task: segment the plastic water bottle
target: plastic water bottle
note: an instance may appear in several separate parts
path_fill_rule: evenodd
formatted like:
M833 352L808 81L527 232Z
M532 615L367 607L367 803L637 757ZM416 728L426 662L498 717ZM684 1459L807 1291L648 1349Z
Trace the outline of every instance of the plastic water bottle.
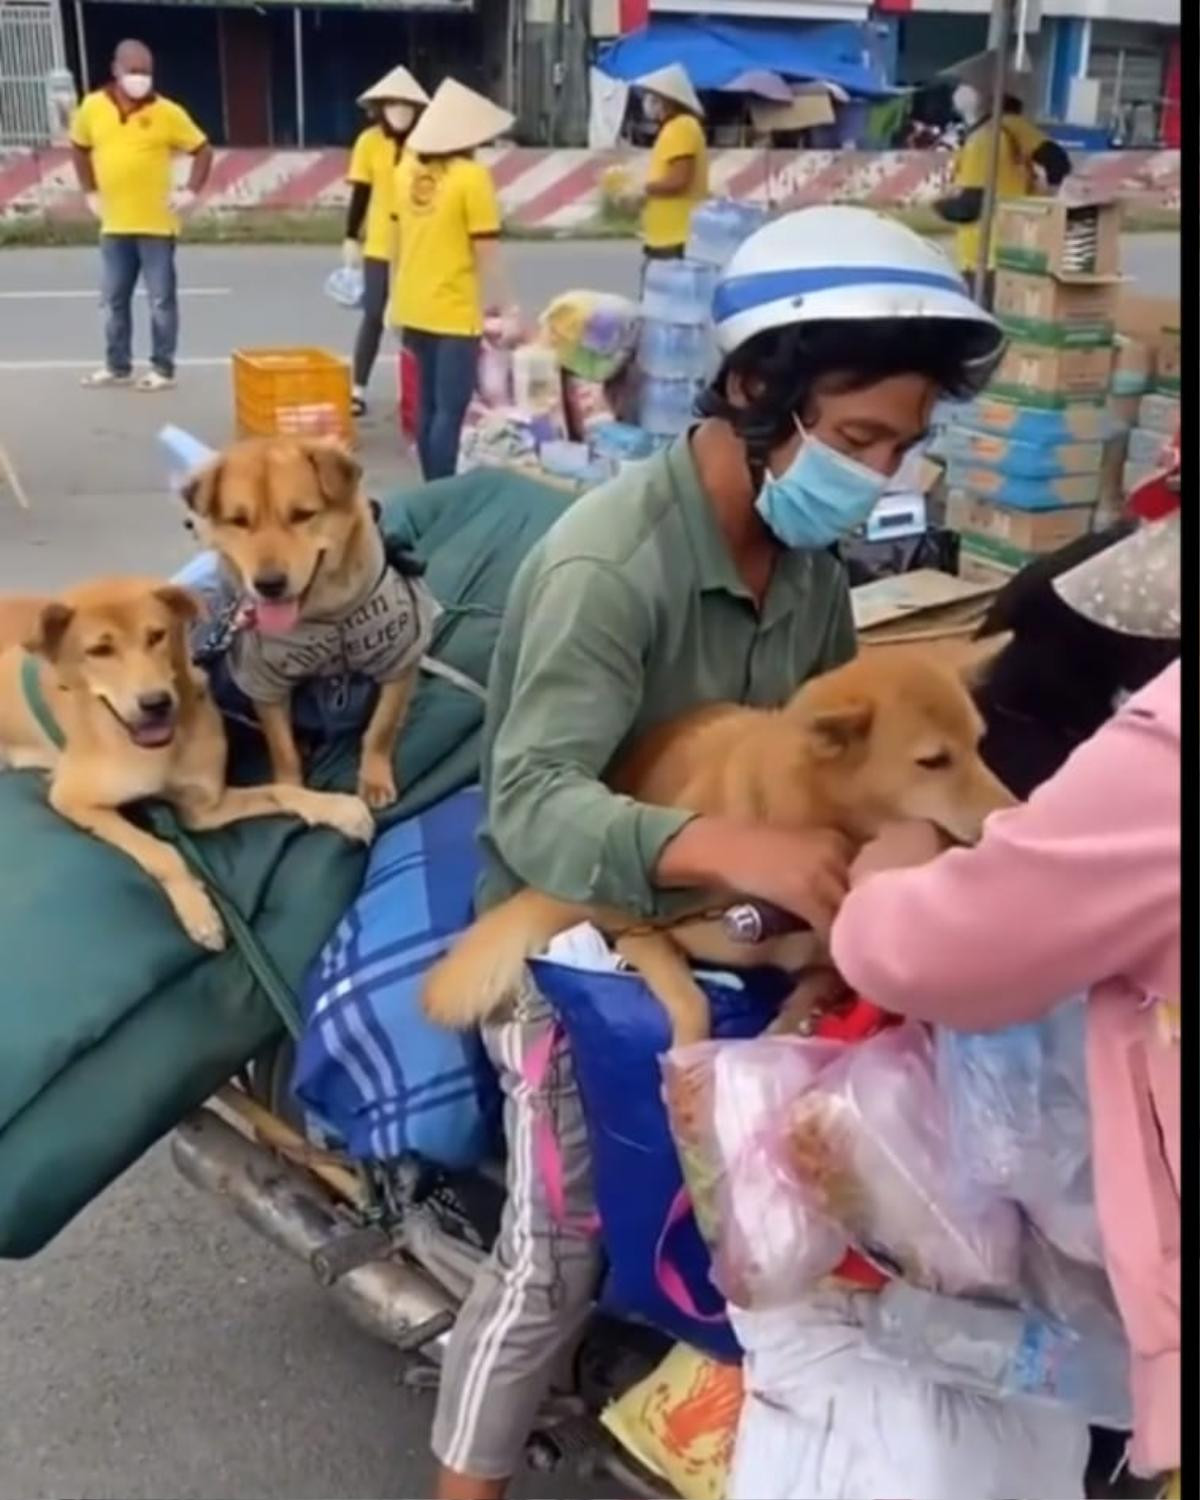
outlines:
M180 427L169 424L160 429L157 438L160 446L166 454L172 491L177 494L185 481L194 471L216 457L216 451Z
M647 375L641 382L639 401L639 423L645 431L654 435L672 437L683 433L693 421L695 402L702 385L693 379L669 379Z
M709 342L704 325L689 323L667 323L656 319L643 322L638 346L638 365L648 375L671 379L704 379L709 355Z
M710 317L712 296L715 285L715 272L711 266L686 259L652 260L647 263L643 289L642 311L644 318L677 324L704 324Z
M732 199L711 199L697 206L692 215L687 250L687 257L721 270L745 238L765 222L766 210L757 205Z
M872 1348L891 1359L916 1368L938 1383L975 1389L987 1394L1045 1399L1069 1405L1090 1416L1122 1409L1128 1402L1128 1353L1116 1344L1094 1338L1084 1339L1066 1325L1035 1310L940 1295L894 1281L867 1303L864 1327Z

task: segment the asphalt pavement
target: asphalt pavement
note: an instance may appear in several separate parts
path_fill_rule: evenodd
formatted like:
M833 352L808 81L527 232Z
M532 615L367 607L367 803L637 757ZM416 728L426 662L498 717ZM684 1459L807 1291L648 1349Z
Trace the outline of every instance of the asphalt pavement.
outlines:
M0 1500L142 1500L307 1500L428 1494L429 1399L400 1388L398 1358L354 1329L301 1268L286 1261L174 1173L163 1147L149 1154L31 1263L0 1265ZM16 466L33 508L22 513L0 480L0 590L53 588L97 571L164 571L185 560L190 547L152 439L162 422L176 422L216 445L230 434L232 401L229 353L233 347L309 344L348 349L355 322L320 293L332 252L314 248L185 247L180 255L183 325L179 387L165 396L80 389L80 378L100 361L94 253L87 250L0 250L0 441ZM633 292L639 271L632 244L508 245L518 296L530 310L573 285ZM395 433L394 360L380 359L360 448L375 492L413 475ZM1126 267L1148 293L1177 293L1180 279L1178 236L1144 236L1126 240ZM520 1493L579 1497L598 1492L572 1479L526 1477ZM138 354L145 351L144 306L139 314ZM22 1003L0 987L0 1004Z

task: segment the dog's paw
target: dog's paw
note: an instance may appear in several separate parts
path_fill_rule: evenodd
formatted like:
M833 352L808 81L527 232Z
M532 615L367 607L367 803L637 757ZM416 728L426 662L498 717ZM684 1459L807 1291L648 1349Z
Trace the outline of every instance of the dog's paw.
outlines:
M360 797L341 793L319 794L319 804L308 821L312 824L330 827L352 841L368 844L374 839L375 825L370 809Z
M359 795L371 809L381 810L397 802L398 792L393 768L389 760L383 757L364 757L359 772L357 791Z
M224 924L210 897L199 882L190 878L172 882L165 890L181 924L194 943L212 952L220 952L225 948L227 939Z

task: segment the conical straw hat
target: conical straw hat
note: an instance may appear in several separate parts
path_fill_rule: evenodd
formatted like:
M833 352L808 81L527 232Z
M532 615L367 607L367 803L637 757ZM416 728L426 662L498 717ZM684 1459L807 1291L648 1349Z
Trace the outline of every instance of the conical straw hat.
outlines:
M360 94L357 101L361 105L373 102L405 102L420 106L428 105L429 95L406 67L398 65Z
M678 104L698 117L703 118L704 110L685 68L678 64L670 64L634 80L633 86L652 93Z
M439 85L431 101L407 139L407 148L420 155L443 155L480 146L507 132L516 121L512 114L454 79L448 77Z

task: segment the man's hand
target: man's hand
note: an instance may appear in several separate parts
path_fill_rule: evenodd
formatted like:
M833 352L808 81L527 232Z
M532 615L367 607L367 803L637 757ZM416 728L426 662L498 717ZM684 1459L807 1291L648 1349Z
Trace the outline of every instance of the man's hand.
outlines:
M362 262L362 247L356 238L348 236L342 241L342 262L344 267L348 269L358 269Z
M98 191L93 190L85 193L85 202L88 210L91 215L98 220L102 217L102 209L100 197Z
M927 863L945 850L947 841L937 827L929 822L913 820L888 824L860 852L850 868L850 886L855 887L875 874L889 870L909 867Z
M818 935L827 935L848 888L852 845L845 835L833 830L788 831L748 824L731 839L725 864L725 883L735 892L770 903L809 923Z
M170 196L170 207L175 214L182 216L187 215L195 206L197 199L196 193L190 187L184 187L173 190Z
M663 849L656 871L657 884L670 888L724 889L733 896L770 902L809 923L820 934L826 934L846 892L852 845L844 835L832 830L786 831L729 819L698 817L684 827Z

